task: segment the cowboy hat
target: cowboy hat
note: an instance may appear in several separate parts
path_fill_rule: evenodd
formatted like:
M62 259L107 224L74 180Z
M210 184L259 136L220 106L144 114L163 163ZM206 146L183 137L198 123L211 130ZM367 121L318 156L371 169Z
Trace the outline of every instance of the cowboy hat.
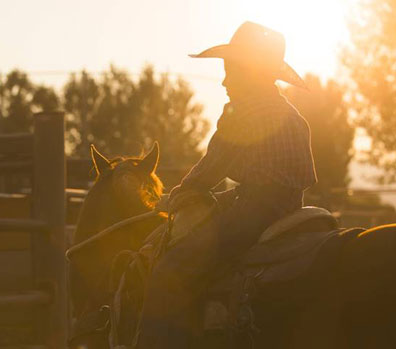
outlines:
M280 33L258 24L251 22L244 22L237 30L231 39L229 44L220 45L212 47L198 54L191 54L190 57L195 58L220 58L227 59L251 66L258 66L269 70L275 74L276 80L284 81L293 85L307 89L306 85L300 76L284 61L285 49L285 41L284 36Z

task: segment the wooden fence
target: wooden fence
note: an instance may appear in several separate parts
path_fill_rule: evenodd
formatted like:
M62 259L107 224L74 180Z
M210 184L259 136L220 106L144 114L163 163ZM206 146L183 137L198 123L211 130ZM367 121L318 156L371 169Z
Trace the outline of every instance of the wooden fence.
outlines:
M0 224L0 346L19 348L65 348L67 336L67 298L65 252L65 166L64 143L64 115L60 112L34 114L34 134L0 135L0 173L9 175L26 174L30 179L32 193L26 207L28 217L17 218L12 214L5 218L3 212Z

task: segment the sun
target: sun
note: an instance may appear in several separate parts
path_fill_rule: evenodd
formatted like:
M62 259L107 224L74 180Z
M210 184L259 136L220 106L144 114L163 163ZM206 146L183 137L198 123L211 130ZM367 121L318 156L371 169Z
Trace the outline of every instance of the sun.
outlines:
M354 0L279 0L275 1L255 0L234 1L234 9L233 20L238 21L250 20L270 27L283 33L286 39L286 60L299 71L306 72L313 72L323 77L328 77L334 73L337 65L337 51L340 44L348 41L348 32L346 19L350 6Z

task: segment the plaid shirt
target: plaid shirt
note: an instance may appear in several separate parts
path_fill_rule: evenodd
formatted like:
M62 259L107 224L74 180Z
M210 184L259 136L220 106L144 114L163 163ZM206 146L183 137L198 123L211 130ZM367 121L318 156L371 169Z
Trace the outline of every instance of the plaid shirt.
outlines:
M217 130L211 139L206 154L191 170L182 181L181 188L196 188L202 190L208 190L212 188L222 180L227 177L241 184L266 185L274 182L301 192L317 182L310 142L310 130L306 121L298 112L276 89L275 93L264 95L253 94L244 100L226 104L222 115L217 124Z

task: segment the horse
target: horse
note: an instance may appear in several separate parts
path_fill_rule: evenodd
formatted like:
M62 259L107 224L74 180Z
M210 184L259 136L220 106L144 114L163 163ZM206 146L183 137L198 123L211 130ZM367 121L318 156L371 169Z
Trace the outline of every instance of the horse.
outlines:
M396 224L368 229L338 230L337 239L328 239L313 256L308 268L296 278L270 278L263 270L268 282L263 282L255 288L249 304L254 314L254 328L246 338L246 332L233 338L232 343L224 332L212 332L196 347L231 348L248 348L248 341L254 341L254 347L283 348L396 348L395 314L396 301ZM97 174L97 180L85 199L74 236L74 244L84 241L111 225L128 217L152 212L162 193L162 183L155 173L159 156L158 144L146 156L131 158L119 157L109 161L93 147L90 151ZM99 325L103 308L110 301L106 286L110 262L121 250L137 251L152 231L166 223L167 217L161 214L156 214L130 227L124 227L96 242L84 250L70 268L70 283L73 314L77 321L85 317L88 324L95 329L82 330L71 343L71 348L109 348L106 331ZM261 245L270 256L280 239Z

